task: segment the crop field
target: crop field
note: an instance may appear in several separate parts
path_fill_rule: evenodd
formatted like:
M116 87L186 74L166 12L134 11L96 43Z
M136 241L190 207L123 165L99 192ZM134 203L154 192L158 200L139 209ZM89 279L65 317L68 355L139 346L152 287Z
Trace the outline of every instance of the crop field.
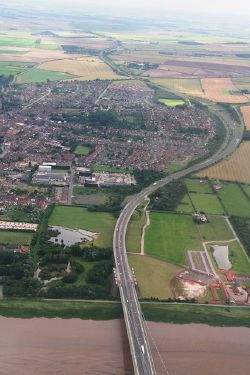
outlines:
M249 166L250 154L250 142L242 142L237 150L230 156L226 159L215 165L209 168L198 173L197 175L201 177L206 177L224 180L235 181L239 181L245 183L250 183L250 170Z
M19 83L33 83L31 82L38 83L50 81L54 81L61 80L72 79L76 78L76 76L66 73L52 71L42 70L38 68L39 69L30 69L21 74L17 76L16 82Z
M231 92L233 91L237 91L237 89L230 78L203 78L205 79L201 79L202 85L202 87L205 93L205 95L208 99L216 102L229 103L248 103L249 99L245 96L240 94L232 95Z
M176 99L159 99L159 102L166 105L166 106L171 107L181 106L185 105L185 101L184 100Z
M241 186L242 188L248 196L250 200L250 185L248 185L242 184Z
M199 96L203 96L204 94L202 88L201 83L199 79L192 79L174 78L171 78L167 79L151 79L151 81L166 88L183 93L190 95Z
M78 145L75 150L75 152L74 150L75 155L81 156L84 155L88 155L90 153L91 149L90 147L86 146Z
M99 234L97 238L94 241L95 244L100 246L107 247L112 247L112 241L114 228L116 220L114 216L110 213L96 212L89 212L86 208L76 207L56 206L49 220L49 225L59 225L68 227L73 228L79 228L91 231Z
M112 69L98 58L96 57L81 57L83 58L72 59L68 59L58 60L46 62L40 65L40 69L58 72L66 73L78 76L77 79L82 80L109 79L123 79L123 77L119 76L111 70Z
M244 194L241 189L237 184L233 183L224 183L223 186L217 193L229 215L243 216L250 217L250 202Z
M189 194L186 194L178 206L177 205L176 211L179 212L185 212L190 213L194 211L194 208L190 199L188 195Z
M0 65L0 75L11 75L15 76L17 74L21 73L34 66L34 64L30 63L12 62L2 62L1 60Z
M8 46L21 47L25 47L29 48L33 46L34 42L34 39L29 38L13 37L4 36L0 35L0 46Z
M246 129L249 130L250 130L250 106L241 106L241 108L240 109L243 116L244 121Z
M201 183L199 179L185 179L185 183L189 193L196 193L209 194L213 194L213 191L208 181L204 180Z
M210 194L190 193L189 195L192 202L194 206L196 211L200 211L205 212L209 214L224 214L224 210L219 201L216 195Z
M145 254L180 265L185 265L186 261L186 256L185 252L188 250L201 250L201 243L199 234L191 216L185 215L162 213L150 212L150 226L146 228L145 241Z
M161 299L171 298L172 296L170 287L170 283L171 279L175 277L182 269L182 268L154 258L144 255L145 256L130 254L128 256L130 266L134 268L139 288L139 296L142 298L148 298L153 297Z
M18 231L10 231L0 230L0 243L7 244L14 244L29 245L33 236L33 233Z

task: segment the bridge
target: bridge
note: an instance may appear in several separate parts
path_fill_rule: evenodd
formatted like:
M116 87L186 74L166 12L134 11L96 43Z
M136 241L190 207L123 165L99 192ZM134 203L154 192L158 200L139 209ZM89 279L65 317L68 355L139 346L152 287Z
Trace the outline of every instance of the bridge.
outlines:
M243 127L235 124L229 124L228 134L230 134L230 140L226 140L218 151L209 159L189 167L173 174L165 177L146 188L132 198L122 211L117 221L114 233L113 242L114 253L116 269L115 268L116 279L119 289L130 347L133 363L135 375L155 375L156 371L148 337L146 325L142 313L136 290L135 280L129 266L128 261L125 241L128 224L133 213L138 206L144 201L147 196L159 188L169 183L199 170L207 167L217 162L226 157L236 149L240 142L242 137Z

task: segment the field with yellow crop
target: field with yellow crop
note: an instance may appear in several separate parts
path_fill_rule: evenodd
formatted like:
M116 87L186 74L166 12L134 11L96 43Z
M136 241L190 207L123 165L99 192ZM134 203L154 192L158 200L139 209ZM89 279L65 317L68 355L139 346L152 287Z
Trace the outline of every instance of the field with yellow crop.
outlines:
M110 67L98 58L90 56L78 58L72 59L68 59L70 58L59 60L51 61L44 63L39 66L40 69L45 70L60 72L74 75L79 77L76 79L83 80L108 79L123 79L124 77L119 76L115 73L114 73Z
M190 95L199 96L203 96L204 94L202 90L201 84L199 79L185 79L179 78L173 79L169 78L171 79L151 79L151 81L157 84L170 89L176 91Z
M250 158L250 142L243 142L237 150L230 156L226 159L219 163L205 170L198 173L198 177L206 177L224 180L235 181L246 183L250 183L250 166L249 162Z

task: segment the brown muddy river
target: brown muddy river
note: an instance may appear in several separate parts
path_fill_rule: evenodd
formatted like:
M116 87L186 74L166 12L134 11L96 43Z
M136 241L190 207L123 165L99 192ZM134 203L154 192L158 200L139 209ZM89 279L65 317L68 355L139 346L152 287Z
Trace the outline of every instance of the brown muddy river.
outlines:
M133 375L127 340L123 324L120 320L106 321L85 321L77 319L68 320L56 319L17 319L0 317L0 375L104 375L108 374L115 375ZM174 325L158 323L149 323L149 327L155 341L170 375L250 375L250 329L244 328L219 328L202 325ZM153 348L157 367L157 374L166 374L163 368L162 362Z

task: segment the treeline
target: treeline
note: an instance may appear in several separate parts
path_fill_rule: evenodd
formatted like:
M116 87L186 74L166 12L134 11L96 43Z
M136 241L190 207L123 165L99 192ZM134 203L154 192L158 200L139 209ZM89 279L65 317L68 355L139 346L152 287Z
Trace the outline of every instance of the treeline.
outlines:
M97 49L82 47L74 45L62 45L63 51L68 54L83 54L97 56L100 54L100 51Z
M250 256L250 218L234 216L230 216L230 221L234 228L244 247L249 256Z
M187 192L187 189L185 184L182 179L177 181L174 181L157 190L156 192L152 193L150 197L151 203L151 207L153 210L166 211L174 211L176 208L180 203L184 197Z

